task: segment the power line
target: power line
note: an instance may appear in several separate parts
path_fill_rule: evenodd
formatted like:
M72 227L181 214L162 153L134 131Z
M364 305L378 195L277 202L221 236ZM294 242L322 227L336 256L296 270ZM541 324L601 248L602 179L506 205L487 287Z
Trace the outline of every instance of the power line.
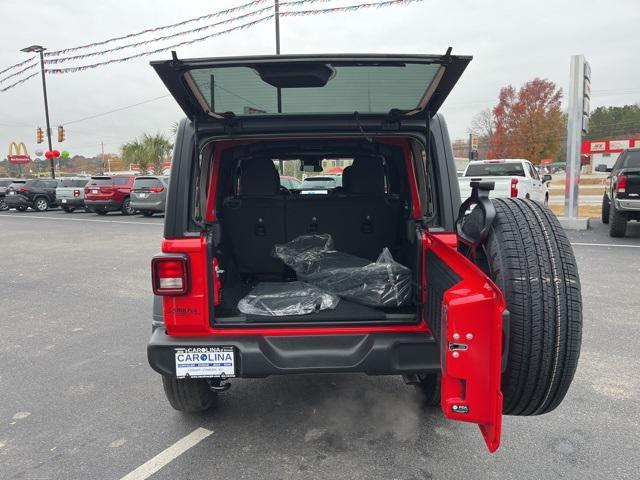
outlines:
M133 104L121 107L108 111L96 114L71 121L63 122L64 125L68 125L85 121L121 111L132 108L149 103L165 98L170 97L170 94L167 94L160 96L149 99Z

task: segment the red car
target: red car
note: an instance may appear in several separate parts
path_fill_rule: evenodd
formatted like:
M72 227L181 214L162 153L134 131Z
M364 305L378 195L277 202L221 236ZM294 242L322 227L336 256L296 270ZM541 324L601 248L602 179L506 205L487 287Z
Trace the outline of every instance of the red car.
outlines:
M554 410L561 403L573 379L579 357L582 323L580 284L572 248L555 215L542 204L525 198L488 198L493 182L473 182L470 198L461 203L453 154L444 118L437 112L472 58L448 53L441 55L286 55L271 57L174 59L151 63L187 116L178 127L167 202L162 253L152 259L152 282L156 300L147 357L152 368L161 375L166 397L173 408L190 413L215 407L216 395L228 389L236 378L263 378L270 375L359 373L371 375L397 375L421 390L426 405L439 405L447 419L477 424L490 451L499 448L502 415L535 416ZM311 195L281 187L275 164L282 162L305 173L323 173L326 161L351 160L340 188L327 187Z
M135 213L135 209L130 206L130 197L136 175L114 175L112 176L93 176L84 189L85 195L85 206L92 211L100 215L105 215L110 211L120 211L125 215L131 215Z

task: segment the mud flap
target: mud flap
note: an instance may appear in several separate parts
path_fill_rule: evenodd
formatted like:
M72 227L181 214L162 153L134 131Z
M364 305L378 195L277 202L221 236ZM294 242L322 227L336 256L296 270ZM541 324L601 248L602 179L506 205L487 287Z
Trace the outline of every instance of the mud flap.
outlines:
M444 265L451 271L450 275L458 281L442 290L439 319L430 323L433 332L440 342L442 378L441 393L441 405L444 415L450 419L478 424L489 451L494 452L500 444L502 413L501 374L502 366L502 348L504 300L500 291L485 274L459 252L447 246L437 238L430 238L430 258L436 257L441 269ZM429 260L425 267L429 273Z

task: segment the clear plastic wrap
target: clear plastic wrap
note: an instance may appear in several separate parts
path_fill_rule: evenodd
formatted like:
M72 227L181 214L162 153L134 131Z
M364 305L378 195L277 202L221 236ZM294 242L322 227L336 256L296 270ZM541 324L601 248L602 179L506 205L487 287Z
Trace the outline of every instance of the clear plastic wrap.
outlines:
M312 285L299 281L294 282L270 282L258 283L238 304L238 308L243 314L274 316L283 316L304 315L327 309L334 309L340 301L339 297Z
M299 237L286 244L274 246L274 255L295 271L298 279L351 301L374 307L397 307L405 305L410 302L412 279L411 270L395 261L386 247L375 262L331 249L333 243L329 234L307 235Z

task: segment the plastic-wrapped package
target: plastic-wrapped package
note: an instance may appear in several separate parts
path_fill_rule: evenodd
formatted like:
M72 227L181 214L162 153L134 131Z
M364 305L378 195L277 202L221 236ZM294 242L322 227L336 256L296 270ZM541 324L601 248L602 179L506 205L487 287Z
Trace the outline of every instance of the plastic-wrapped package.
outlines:
M300 281L294 282L270 282L258 283L238 304L238 308L243 314L274 316L281 316L304 315L327 309L334 309L339 301L339 297L328 292L322 290L317 287Z
M313 285L351 301L374 307L396 307L405 305L410 302L412 279L411 270L395 261L387 248L383 250L376 262L374 262L342 252L331 250L332 242L329 234L307 235L299 237L284 245L276 245L274 255L297 272L298 279Z
M287 243L274 245L272 256L281 259L286 265L290 267L298 273L311 273L317 266L318 257L328 251L333 251L333 241L330 234L315 234L313 235L305 235L299 236Z

